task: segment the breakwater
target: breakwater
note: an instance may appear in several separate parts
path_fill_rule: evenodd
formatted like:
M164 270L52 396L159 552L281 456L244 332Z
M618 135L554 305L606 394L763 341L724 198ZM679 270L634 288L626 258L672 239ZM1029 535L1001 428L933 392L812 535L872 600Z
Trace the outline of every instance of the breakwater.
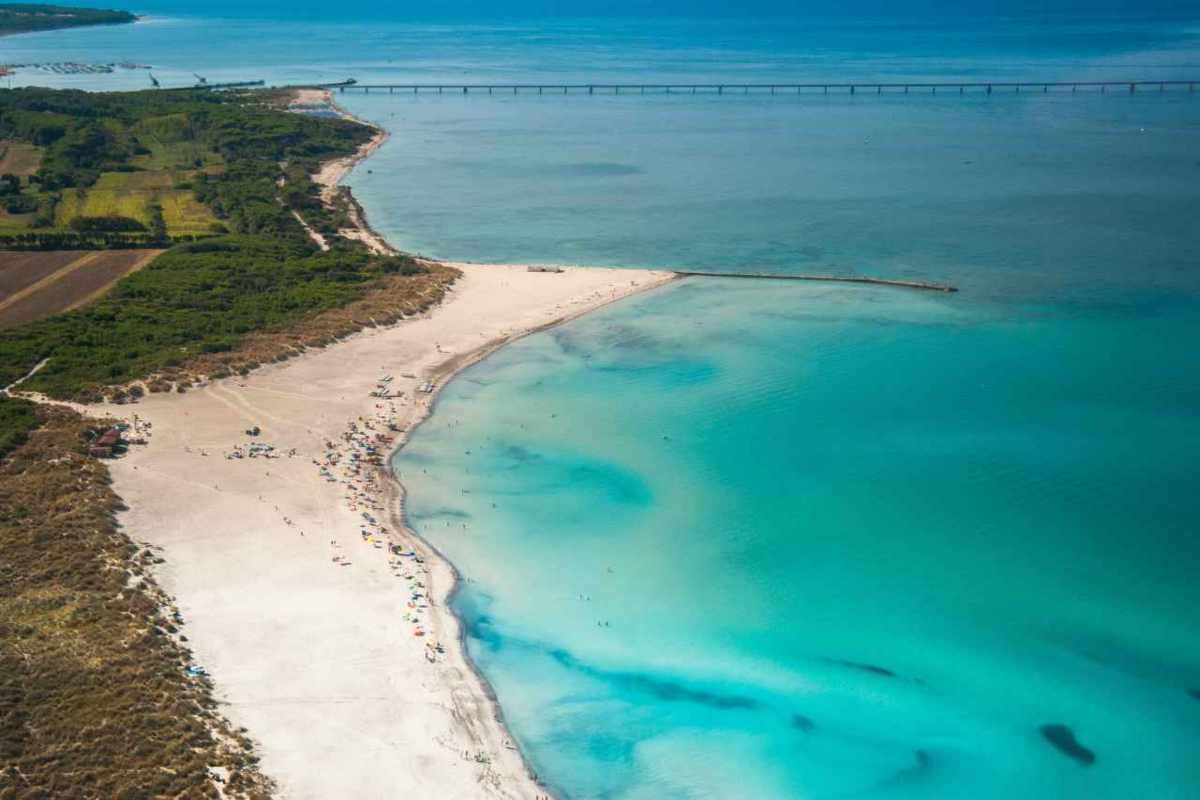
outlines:
M691 276L754 279L792 280L803 281L855 283L891 286L904 288L951 293L959 291L957 287L949 284L927 281L866 276L848 276L828 274L792 274L757 272L722 272L673 270L676 275L687 277Z

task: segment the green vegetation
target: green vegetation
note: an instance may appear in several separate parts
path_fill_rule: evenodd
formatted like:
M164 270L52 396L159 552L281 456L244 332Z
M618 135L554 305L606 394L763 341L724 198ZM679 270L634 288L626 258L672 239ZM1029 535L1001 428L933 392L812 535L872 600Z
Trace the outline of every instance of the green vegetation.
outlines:
M117 216L136 220L142 224L142 228L155 234L151 238L159 241L182 236L202 236L218 229L219 222L211 211L197 200L193 191L176 189L176 181L194 180L195 174L186 171L157 170L137 172L103 172L92 187L86 190L64 189L55 204L55 223L59 228L82 230L75 222L81 217L96 218ZM151 224L156 216L163 216L166 208L171 210L169 216L164 217L162 228L157 228Z
M368 287L388 275L414 275L427 272L405 257L376 257L361 249L338 252L316 252L302 241L268 239L260 237L222 237L177 247L157 258L150 266L122 280L105 298L87 308L0 333L0 386L18 379L44 358L50 361L21 387L60 398L93 396L101 387L125 383L183 363L199 355L232 351L246 335L256 331L278 329L360 298Z
M37 421L34 404L27 400L0 395L0 459L25 442L29 431L36 427Z
M135 22L137 18L134 14L124 11L92 9L38 4L0 4L0 35L94 25L122 24Z
M103 94L35 89L0 91L0 137L40 148L38 171L17 181L23 194L39 197L39 215L50 218L52 227L0 238L0 246L51 249L163 246L169 238L177 244L144 269L120 281L108 296L89 307L0 333L0 386L17 379L44 358L49 363L22 387L58 398L95 398L119 385L178 369L195 360L235 351L250 337L299 325L324 312L360 302L375 289L386 287L390 296L369 309L372 319L390 318L434 301L453 275L443 270L434 275L408 258L372 256L360 243L336 236L346 208L324 204L310 176L327 159L349 155L372 136L371 128L349 121L286 113L271 105L278 99L269 93L223 93L191 91ZM330 251L321 252L292 212L332 242ZM330 329L344 333L353 321L340 318ZM424 274L406 287L395 279Z
M95 248L174 242L174 246L91 306L0 332L0 385L9 385L45 358L47 362L20 387L62 398L126 397L123 386L144 379L146 391L185 390L198 373L218 377L327 343L356 329L419 312L438 300L457 273L402 257L382 257L335 233L346 208L323 204L310 175L324 159L352 154L372 133L356 123L288 114L271 107L271 95L165 91L122 95L32 90L0 91L0 137L6 144L4 159L20 159L24 168L0 175L0 193L33 222L13 212L0 221L19 229L6 240L10 246ZM114 523L119 505L103 463L86 455L88 440L100 424L63 409L0 397L0 798L85 797L266 798L272 788L257 770L250 740L219 716L208 679L193 672L175 608L153 581L154 554L131 541ZM294 213L328 236L331 249L318 249Z
M283 113L269 106L270 95L185 90L106 94L34 89L0 91L0 138L24 173L14 172L14 185L2 184L4 216L0 216L0 248L41 249L161 246L228 231L294 238L306 235L290 212L297 209L315 230L335 234L340 216L323 205L309 176L322 160L351 153L371 135L370 129L356 123ZM143 228L120 230L72 223L76 218L110 216L138 220Z
M38 197L23 191L23 179L37 172L41 161L41 148L22 142L0 140L0 234L19 232L30 228L39 205Z
M199 374L217 378L331 342L352 331L420 312L439 299L458 273L448 267L371 254L361 243L336 235L351 199L344 195L327 207L310 177L323 160L352 154L373 132L358 123L284 113L267 93L161 92L110 94L24 89L0 92L0 163L16 164L0 174L0 246L35 249L174 246L88 307L0 332L0 386L9 385L46 358L46 364L19 387L66 399L123 398L146 391L185 391ZM98 425L67 410L0 396L0 799L66 797L255 799L268 797L271 787L257 770L249 739L218 715L208 679L193 672L176 611L153 579L154 554L131 541L114 523L120 506L103 463L85 454ZM318 249L295 214L328 238L330 250Z
M0 798L235 798L253 800L269 796L269 785L257 770L250 741L218 715L208 679L187 674L191 656L179 635L177 612L155 582L150 567L162 559L131 541L117 526L113 514L122 507L103 463L86 456L87 436L101 425L62 408L43 407L28 441L0 462ZM218 787L211 768L223 768L227 777Z

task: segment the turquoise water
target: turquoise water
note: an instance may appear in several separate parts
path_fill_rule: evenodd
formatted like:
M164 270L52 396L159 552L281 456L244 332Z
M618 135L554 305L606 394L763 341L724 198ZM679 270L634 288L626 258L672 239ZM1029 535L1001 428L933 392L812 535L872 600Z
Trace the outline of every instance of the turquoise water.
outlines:
M1199 666L1195 467L1200 381L1175 348L1200 334L1194 309L1000 315L976 312L971 301L889 291L686 282L513 345L457 379L396 464L410 490L410 517L468 576L457 605L470 624L470 651L495 685L510 724L549 783L575 797L1192 797L1200 783L1200 704L1190 696ZM1067 724L1096 760L1084 767L1050 747L1037 732L1045 724Z
M1200 484L1200 368L1193 349L1200 336L1200 98L1154 94L998 97L343 97L350 109L387 125L393 139L350 181L375 224L402 247L451 258L845 272L948 280L964 290L950 297L876 288L687 280L514 344L454 380L400 459L414 525L453 560L466 579L454 603L467 624L469 647L535 770L557 793L574 798L1188 798L1200 795ZM638 20L462 25L292 20L264 9L221 20L165 15L141 26L6 38L3 60L146 60L166 83L192 79L361 80L789 79L1192 77L1200 64L1196 22L1096 20L707 22ZM141 73L51 79L88 88L140 85Z

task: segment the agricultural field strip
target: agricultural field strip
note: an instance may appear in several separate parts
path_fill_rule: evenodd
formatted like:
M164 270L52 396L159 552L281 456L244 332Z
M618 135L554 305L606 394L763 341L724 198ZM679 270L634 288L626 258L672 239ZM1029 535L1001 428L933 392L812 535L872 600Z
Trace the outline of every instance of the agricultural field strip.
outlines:
M0 329L21 325L50 315L78 309L97 300L109 291L121 279L143 268L164 251L158 250L109 250L86 253L59 270L0 303Z
M198 173L194 170L166 169L134 172L103 172L94 185L87 188L65 188L55 208L55 228L66 229L70 227L71 220L79 216L100 217L115 215L131 218L149 226L151 219L151 205L157 202L161 207L169 235L181 235L209 233L218 221L211 211L198 200L191 189L176 188L177 182L190 180ZM8 215L0 212L0 227L18 232L27 228L33 215Z
M0 174L14 174L21 177L27 177L36 173L41 163L41 150L35 146L20 142L5 140L0 142Z
M18 291L11 296L0 301L0 313L24 299L42 291L54 283L95 260L103 251L93 251L75 259L48 275Z
M0 251L0 302L25 288L71 263L88 252L81 250L65 250L63 251L44 251L26 252Z
M104 173L92 188L64 192L64 200L59 209L59 225L66 226L72 217L81 215L94 217L116 215L130 217L147 225L150 221L150 203L157 203L161 205L169 232L173 235L208 232L216 221L210 210L198 202L191 190L175 189L177 180L191 178L195 173L189 171L158 170L153 171L126 173Z
M80 308L97 300L111 289L116 281L143 268L164 251L160 250L143 250L130 252L129 256L140 255L128 265L123 268L95 290L71 304L64 311L70 311ZM105 256L124 255L129 251L104 251L99 259L102 262L108 260Z

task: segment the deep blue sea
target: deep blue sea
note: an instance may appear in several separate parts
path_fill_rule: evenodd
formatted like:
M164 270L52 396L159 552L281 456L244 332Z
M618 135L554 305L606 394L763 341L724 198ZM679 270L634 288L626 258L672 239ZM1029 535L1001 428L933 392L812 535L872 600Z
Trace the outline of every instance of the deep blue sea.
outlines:
M945 96L341 96L345 106L391 130L389 143L349 179L374 224L404 248L446 258L867 274L949 281L962 289L954 296L878 288L690 278L516 343L459 376L399 459L414 526L453 561L465 579L454 603L467 624L470 653L496 691L508 723L537 773L561 796L575 798L854 798L1087 800L1200 798L1200 94L1149 91ZM482 24L291 19L264 10L216 19L163 12L140 25L0 39L0 61L149 62L166 85L208 80L513 81L1087 80L1200 78L1200 20L1069 16L1047 18L490 21ZM148 82L143 72L68 77L24 71L13 82L128 89Z

